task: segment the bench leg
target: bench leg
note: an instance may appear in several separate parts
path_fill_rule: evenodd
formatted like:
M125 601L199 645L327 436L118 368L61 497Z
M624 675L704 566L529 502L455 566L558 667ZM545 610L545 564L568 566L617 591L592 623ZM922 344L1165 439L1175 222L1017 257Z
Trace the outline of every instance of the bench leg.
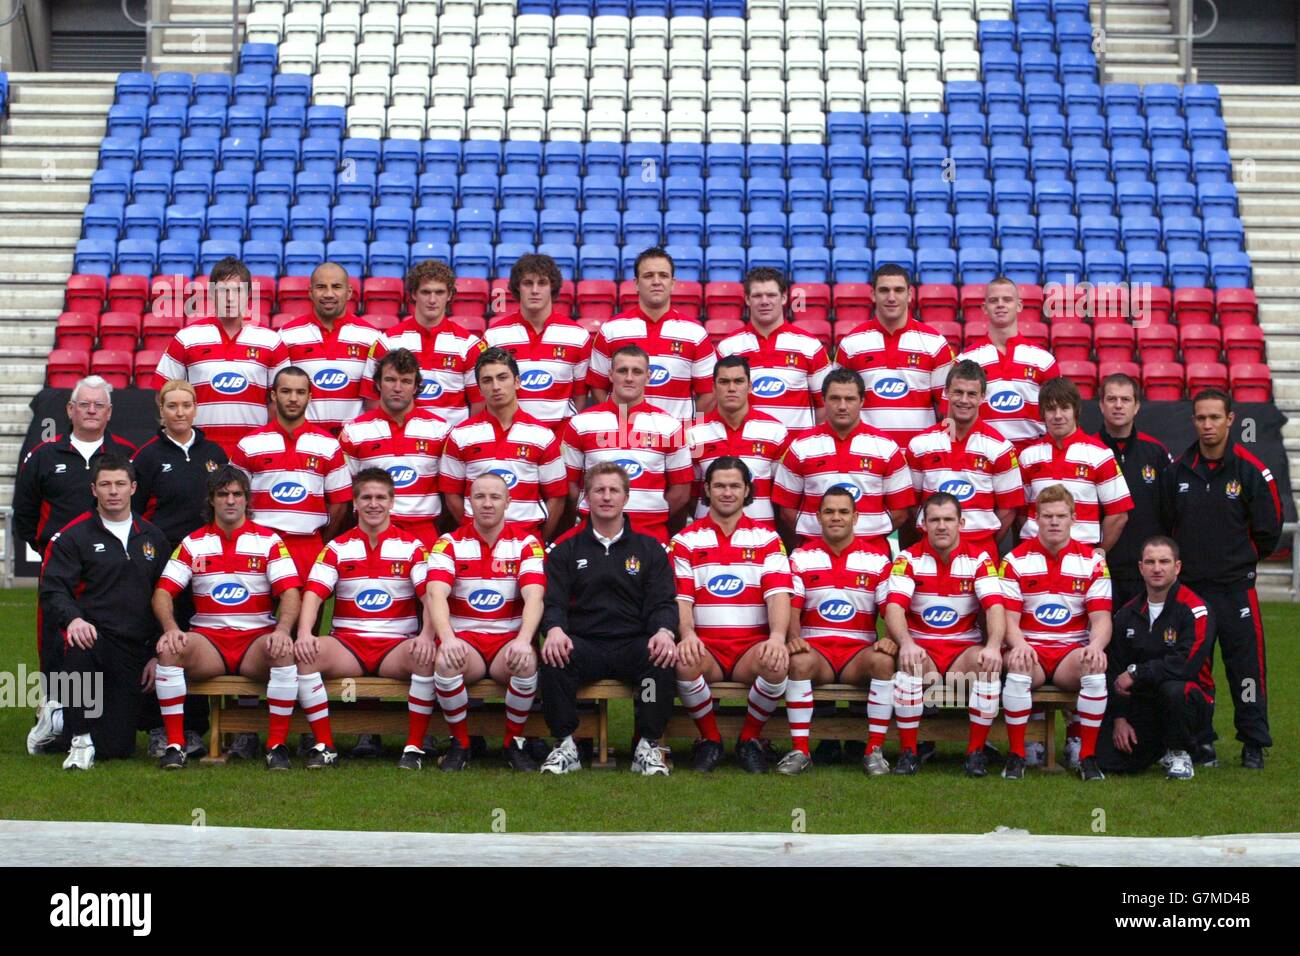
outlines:
M208 697L209 704L210 742L207 755L199 761L201 765L226 764L228 760L228 756L222 753L223 735L221 728L221 721L222 709L225 698L220 696Z
M592 764L592 769L612 769L616 767L616 761L610 757L609 747L608 700L602 699L596 701L598 733L596 743L596 750Z
M1045 758L1044 771L1049 772L1059 772L1063 769L1058 765L1056 758L1056 717L1057 707L1053 705L1047 705L1044 713L1045 739Z

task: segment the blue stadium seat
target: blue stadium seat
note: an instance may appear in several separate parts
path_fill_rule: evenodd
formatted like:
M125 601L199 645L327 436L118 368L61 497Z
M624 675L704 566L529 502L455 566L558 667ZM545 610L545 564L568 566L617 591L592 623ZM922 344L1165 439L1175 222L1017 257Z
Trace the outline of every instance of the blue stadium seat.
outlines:
M218 140L225 135L227 108L223 105L202 105L196 104L190 108L187 118L187 134L192 135L212 136ZM201 74L205 76L211 74Z
M239 67L242 72L256 72L270 75L274 73L277 61L277 46L273 43L246 43L241 44L239 56Z
M198 270L200 240L192 238L169 238L159 242L157 266L159 274L193 276Z
M130 176L132 202L155 201L164 205L173 202L192 201L197 198L197 189L183 200L177 192L177 180L182 184L186 183L188 176L201 177L207 188L204 194L204 203L211 189L212 175L202 173L183 173L169 174L163 171L140 169Z
M133 203L126 206L123 212L122 238L145 240L155 243L161 238L165 212L164 205L157 203L149 202L147 203Z
M948 213L951 207L952 197L952 183L943 179L935 180L931 179L923 182L913 183L912 196L915 213Z
M990 152L992 178L996 181L1000 179L1024 179L1028 177L1029 151L1023 146L1003 146L993 146ZM962 157L954 151L958 173L962 175L966 165Z
M661 214L657 211L642 209L634 210L630 209L622 216L622 234L624 244L638 244L643 248L660 245L663 241L663 226Z
M266 108L269 103L272 91L273 77L262 74L241 72L235 76L233 88L233 103L238 106L254 106Z
M74 256L74 273L107 276L113 274L116 258L116 242L108 239L81 239L76 244Z
M1089 147L1096 148L1104 148L1108 145L1106 121L1102 116L1094 113L1079 115L1073 115L1068 118L1067 126L1071 148Z
M577 175L566 173L547 173L541 179L541 193L543 209L577 209L583 181Z
M366 265L367 243L363 241L343 240L336 240L327 243L325 253L327 260L338 263L352 275L360 276L364 273Z
M981 20L978 24L978 37L979 47L983 53L996 52L1010 53L1015 51L1016 35L1016 23L1010 20Z
M705 150L703 144L691 143L670 142L667 147L666 154L665 176L693 176L702 179L704 174Z
M425 172L418 178L418 193L419 205L441 205L451 208L459 203L459 177L453 174Z
M1013 52L1007 52L983 50L981 58L981 71L986 83L986 92L989 83L998 82L1018 82L1020 75L1019 67L1020 63L1018 55Z
M272 83L272 101L274 105L301 107L305 111L309 104L312 90L312 78L304 74L290 73L281 73L274 76ZM216 91L218 84L216 80L227 80L226 88L228 95L232 88L228 77L218 74L202 74L196 77L195 100L199 101L201 87L211 87L214 98L218 95Z
M500 193L502 210L510 209L532 211L536 209L540 191L540 179L531 173L512 173L501 177Z
M784 212L786 200L786 180L774 177L748 178L745 188L747 208L751 211L761 211Z
M952 248L921 248L916 253L916 282L923 284L955 284L957 279L957 254Z
M691 210L670 210L664 214L664 232L665 242L671 244L700 246L704 244L705 217L698 208Z
M992 114L988 121L989 144L992 148L1005 147L1024 147L1028 128L1027 118L1021 115L1004 112ZM1044 114L1036 113L1035 118ZM1055 117L1059 122L1060 116Z
M1192 252L1201 250L1203 241L1202 223L1198 216L1174 216L1164 218L1161 224L1165 251L1171 255L1176 252Z
M230 203L248 205L252 203L253 181L253 175L245 171L238 171L220 170L213 177L212 200L216 203Z
M1197 185L1208 183L1231 183L1231 158L1226 150L1213 148L1198 148L1192 152L1192 165Z
M605 142L588 142L584 150L584 164L585 176L589 178L594 176L623 178L623 148L621 143Z
M399 173L415 179L419 175L421 162L421 149L419 141L406 139L388 139L383 141L382 150L383 171L387 173Z
M1096 147L1077 147L1071 150L1071 169L1073 178L1076 183L1089 180L1108 181L1110 177L1112 158L1110 151ZM1123 158L1117 155L1114 160L1117 179ZM1121 154L1131 153L1136 151L1117 151Z
M319 265L325 261L325 244L320 241L306 241L295 240L285 243L283 257L283 270L285 276L308 276Z
M1249 255L1244 253L1219 252L1210 255L1210 266L1214 288L1250 288L1252 284L1252 270Z
M350 137L340 142L329 138L311 138L304 141L303 152L304 169L327 172L337 171L340 157L343 165L355 175L374 177L378 175L381 158L381 142L377 139L365 137ZM329 149L333 152L333 165L326 165Z
M264 171L256 174L254 178L254 202L262 204L278 205L288 208L295 199L295 182L293 174L273 171ZM302 196L301 191L296 194Z
M704 196L704 180L696 175L675 175L667 177L664 181L664 198L666 209L670 211L697 211L702 208Z
M121 105L138 105L146 108L152 103L153 97L154 82L152 74L143 72L133 71L120 73L115 82L115 103Z
M1152 156L1153 178L1157 184L1165 182L1187 182L1191 172L1191 159L1189 151L1183 148L1169 148L1153 149Z
M831 145L852 144L862 144L866 131L866 119L862 114L856 113L833 112L828 115L827 122L828 141Z
M1120 283L1124 281L1126 270L1124 253L1113 249L1100 249L1084 253L1084 266L1088 281L1095 284L1106 283Z
M866 120L866 138L873 148L883 146L904 146L906 141L906 120L904 114L890 111L868 113ZM863 140L859 136L858 143Z
M144 136L147 120L148 111L147 107L135 104L120 104L111 106L108 114L106 136L138 140Z
M372 223L372 212L369 206L342 204L333 208L331 216L331 227L330 240L335 241L345 241L367 243L370 239Z
M378 204L410 207L415 204L417 193L417 176L403 172L387 171L378 174L376 195Z
M408 261L414 263L422 262L428 260L436 260L446 262L452 262L451 245L447 243L429 242L417 242L410 244Z
M121 207L125 205L131 191L131 175L121 170L96 170L92 175L90 190L90 202L95 203L104 203ZM164 185L161 197L165 203L170 193L170 178Z
M1235 217L1239 214L1236 186L1230 183L1207 183L1198 185L1196 189L1200 214L1205 218L1228 216Z
M910 146L908 154L908 176L914 182L930 180L942 180L946 169L950 171L949 176L976 175L978 164L973 160L969 169L963 168L961 159L956 155L958 150L983 150L983 147L975 147L969 146L948 148L942 145L923 145ZM986 171L978 173L982 178L988 175Z
M890 177L872 177L870 184L871 207L874 214L885 213L908 213L911 203L910 182L899 175ZM840 205L832 206L836 211L840 211Z
M874 261L877 267L889 264L900 265L910 273L915 271L915 256L913 250L907 247L897 247L883 248L877 247L873 255Z
M1042 282L1068 284L1081 282L1085 277L1083 270L1083 254L1075 249L1062 249L1058 250L1044 251L1042 255Z
M1157 250L1128 251L1125 257L1129 283L1148 283L1155 286L1166 286L1168 277L1167 258L1164 252Z
M168 240L182 239L194 241L197 256L197 243L203 239L206 226L207 209L201 206L189 206L171 205L165 209L165 233ZM162 252L160 246L160 258Z
M837 246L832 253L832 273L835 283L866 283L871 281L873 268L873 260L871 251L865 247Z
M1226 149L1227 143L1226 125L1223 119L1217 116L1189 116L1186 121L1187 125L1188 142L1191 149Z
M1156 194L1154 184L1147 182L1130 182L1115 184L1116 196L1121 216L1139 215L1150 216L1154 214Z
M1076 184L1075 193L1078 212L1079 216L1110 216L1114 214L1116 191L1115 184L1104 181L1094 180Z
M969 110L984 111L984 91L983 84L979 81L951 81L946 83L944 89L945 107L950 114L957 111Z
M259 167L262 139L246 136L227 136L220 143L220 165L223 170L239 170L256 173Z
M325 242L329 234L331 226L331 208L321 204L303 204L299 203L289 209L289 239L299 241Z
M413 223L414 241L425 243L439 243L450 244L454 229L454 211L449 207L434 207L422 206L415 210ZM577 222L576 213L571 213L573 230L567 241L575 241Z
M458 176L460 171L460 143L455 140L423 140L422 147L423 170L426 175L431 173ZM577 146L577 144L554 144L561 145Z
M828 216L823 212L802 212L792 212L789 216L788 231L789 243L793 249L806 245L826 245L829 231Z
M495 211L490 208L462 207L456 213L456 236L458 245L483 243L490 244L495 240L496 218Z
M951 248L953 243L954 227L953 217L946 213L917 213L913 218L913 233L917 250Z
M890 144L880 144L873 141L868 151L868 163L869 179L906 178L908 157L906 147Z
M747 268L752 269L761 267L774 268L784 272L788 270L789 258L787 250L782 246L756 246L749 247L747 259Z
M1045 252L1049 251L1072 250L1078 246L1079 232L1079 221L1072 215L1051 214L1039 216L1039 247Z
M992 199L992 184L986 180L958 177L953 184L954 209L957 214L988 213Z
M1185 84L1182 89L1182 102L1183 110L1189 122L1194 118L1218 117L1221 113L1220 95L1217 87L1213 84Z
M1058 62L1056 53L1052 51L1022 52L1020 58L1020 75L1026 86L1027 98L1029 94L1029 87L1033 84L1040 82L1058 82ZM1032 112L1035 108L1032 99L1029 104Z
M475 206L494 209L497 204L500 177L495 174L486 174L469 172L468 153L466 153L466 171L460 176L459 185L460 203L464 206Z
M1146 124L1142 117L1136 114L1125 114L1111 116L1106 119L1107 140L1112 150L1127 149L1133 148L1142 149L1146 147Z
M401 278L405 276L408 267L409 255L409 246L407 242L386 241L376 240L369 245L367 256L367 269L370 277L384 277Z
M541 212L539 216L539 236L541 242L568 245L576 245L578 241L579 215L576 210L566 210L548 209ZM420 227L420 210L417 210L416 221L417 233ZM617 242L609 243L616 246Z
M580 220L582 241L584 245L590 243L618 246L622 244L622 221L621 214L614 210L584 210ZM557 242L558 240L546 239L545 242Z
M277 171L291 174L297 171L300 153L300 139L268 138L263 141L261 149L261 168L265 171Z
M1056 147L1042 147L1036 146L1031 151L1031 174L1036 182L1040 182L1052 180L1064 180L1069 178L1070 152L1062 148Z
M1067 86L1077 83L1091 83L1097 80L1097 60L1091 50L1067 50L1060 53L1059 58L1058 72L1061 83Z
M339 139L343 139L346 122L346 113L344 108L340 106L318 105L308 106L306 131L308 136Z
M631 211L648 211L659 212L663 203L663 179L659 177L645 179L639 172L623 178L622 187L625 209Z
M1140 115L1141 94L1137 84L1129 83L1107 83L1103 89L1103 101L1104 111L1109 118L1121 115Z
M913 228L912 217L906 213L875 212L872 219L873 248L878 249L905 246L911 246L913 242Z
M1160 221L1145 214L1124 215L1120 221L1121 236L1126 252L1145 251L1157 251L1160 246Z
M266 275L277 276L281 273L282 261L282 242L250 239L243 244L241 256L245 264L254 275Z
M1116 183L1135 181L1139 182L1146 181L1150 178L1151 163L1150 154L1146 149L1124 148L1115 150L1112 155L1111 162Z
M828 192L825 179L818 177L801 177L791 179L788 186L789 206L792 212L823 212L827 206Z
M1001 273L998 252L989 246L958 250L958 267L962 283L968 284L986 284Z
M273 242L279 247L284 241L289 221L289 210L281 206L255 204L247 209L247 238L251 240Z
M413 220L413 209L408 205L379 205L372 210L372 221L373 225L372 242L399 242L404 250L412 240ZM532 232L530 228L527 242L532 242ZM535 229L535 214L533 214L534 222Z
M210 174L216 170L221 148L220 140L211 135L192 135L181 139L179 161L181 170L202 172Z
M1075 194L1074 185L1067 180L1061 179L1034 182L1034 200L1037 213L1040 217L1051 215L1073 215Z
M288 137L296 139L300 137L305 120L306 107L288 106L272 106L267 108L265 131L268 136Z
M798 283L807 283L824 284L829 283L831 276L831 262L830 252L823 247L793 248L789 254L789 266L791 281Z
M629 175L636 173L642 175L650 174L662 179L669 175L665 167L665 150L663 144L647 142L629 142L624 149L625 157L625 172Z
M1092 54L1093 30L1087 18L1088 14L1085 2L1080 20L1075 18L1061 19L1062 12L1054 9L1054 15L1058 18L1055 28L1056 49L1062 54L1073 53ZM1060 6L1059 0L1054 6Z
M170 174L175 170L179 156L180 141L166 138L146 136L139 142L139 162L140 168L164 171Z
M993 185L994 207L1001 214L1033 215L1033 185L1026 177L1015 179L997 179Z
M1185 149L1187 139L1187 123L1182 116L1163 114L1147 118L1147 142L1153 152L1164 149Z
M785 148L781 144L765 143L754 143L746 146L746 162L747 176L752 179L766 177L787 178L787 173Z
M124 216L124 206L107 203L92 202L85 207L83 214L82 238L117 240L122 231Z
M731 177L740 178L744 176L745 166L745 157L744 148L741 144L727 143L712 143L707 146L705 155L709 178L718 177Z
M1026 214L1004 214L997 215L996 224L996 231L998 247L1003 250L1016 249L1033 249L1037 247L1038 228L1034 217Z
M166 71L156 75L154 83L154 103L188 107L191 99L193 90L193 77L191 73L175 71Z
M246 204L230 202L218 202L207 210L207 240L214 241L232 242L238 245L243 241L246 229L248 211L250 207Z
M242 243L238 241L214 239L205 240L200 246L199 273L210 273L215 264L224 258L233 256L237 258L242 255Z
M643 251L641 247L629 245L625 245L618 249L619 256L618 263L618 270L620 275L633 278L635 274L635 262L640 253Z
M544 174L559 174L577 176L581 174L582 154L582 145L575 142L548 142L543 149ZM426 152L426 171L428 168L428 160Z
M1211 268L1209 255L1199 250L1181 250L1168 252L1170 285L1173 289L1188 288L1204 288L1210 285Z
M745 249L739 245L711 245L705 251L704 282L738 282L743 278L746 259Z
M1169 182L1158 184L1156 189L1159 211L1162 218L1173 216L1197 214L1197 187L1187 182Z
M1120 221L1117 217L1107 214L1097 215L1082 215L1079 220L1080 245L1084 252L1118 248L1120 237Z
M983 213L967 213L959 212L955 218L955 229L956 241L958 249L975 248L990 248L994 246L995 230L995 220L993 216Z
M499 175L502 156L502 145L499 141L477 140L467 140L462 145L463 175L495 177Z
M869 195L869 187L865 179L860 177L838 177L831 180L829 190L830 205L833 212L845 212L856 211L866 214Z
M1057 114L1043 113L1039 112L1029 116L1027 122L1029 141L1032 146L1050 146L1061 147L1065 146L1066 126L1065 118Z
M808 177L825 178L827 167L827 149L819 144L791 144L788 149L787 164L790 178L794 179Z
M1142 111L1149 118L1162 115L1173 116L1179 116L1181 108L1181 94L1177 85L1165 83L1149 83L1142 88Z
M506 142L503 155L505 169L511 174L524 175L530 175L534 177L540 177L542 168L542 145L536 142L518 141L512 140Z
M869 217L865 213L851 212L835 212L830 215L830 233L835 247L865 247L870 245L871 230Z
M677 278L687 281L699 281L703 268L703 252L699 247L683 246L669 246L665 249L673 257L675 265Z
M587 280L596 280L617 281L620 276L620 253L618 245L596 244L584 243L579 250L579 273L581 278Z
M589 172L582 180L582 201L584 210L607 210L617 211L622 208L622 177L601 173L593 174Z
M1055 31L1052 24L1044 19L1034 19L1017 25L1016 30L1018 42L1018 48L1022 54L1026 53L1055 52Z
M254 139L259 139L265 134L266 108L262 107L236 104L230 107L227 112L227 135L233 137L244 137Z
M788 221L785 212L758 211L747 214L745 232L747 245L785 245L787 240Z
M921 111L906 114L905 123L908 142L911 147L924 145L943 146L947 137L955 135L951 123L951 117L946 119L943 113ZM982 114L980 116L980 132L978 144L982 144L984 127ZM971 134L968 128L967 135ZM961 114L969 116L974 114Z
M1026 114L1033 115L1041 112L1062 113L1064 105L1064 90L1061 84L1053 79L1044 79L1040 78L1025 83L1024 90L1025 108Z

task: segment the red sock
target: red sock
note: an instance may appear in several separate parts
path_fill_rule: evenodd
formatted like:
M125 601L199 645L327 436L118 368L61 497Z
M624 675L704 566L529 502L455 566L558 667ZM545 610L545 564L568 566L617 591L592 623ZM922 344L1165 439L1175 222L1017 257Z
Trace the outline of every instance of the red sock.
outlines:
M538 674L525 678L512 676L508 683L505 700L506 716L503 747L508 748L513 746L516 738L523 737L526 724L538 683Z
M413 674L408 692L408 736L407 745L422 749L435 702L435 682L432 674L428 676Z
M692 681L677 681L678 696L694 721L702 738L721 743L721 737L714 714L714 705L706 682L702 676Z
M990 724L984 724L978 723L973 720L969 723L968 753L972 753L983 749L985 745L990 728Z
M715 742L721 742L721 735L717 725L713 710L712 709L707 713L694 719L700 736Z
M270 749L286 743L288 735L293 705L293 700L282 701L268 700L268 704L271 710L269 718L269 725L267 743L267 748ZM283 713L276 713L281 709Z
M185 698L180 696L175 702L182 708L179 713L169 713L163 715L163 720L169 745L174 744L184 747L185 741L183 705Z
M1080 760L1082 760L1095 755L1095 748L1099 730L1100 728L1096 726L1089 726L1080 724L1079 728L1080 748Z
M1013 724L1007 723L1007 730L1009 745L1009 751L1023 758L1025 754L1026 723Z
M910 728L900 727L899 732L900 746L902 750L909 750L915 753L918 749L918 738L919 726ZM881 737L883 741L883 735Z
M327 711L313 719L312 715L308 713L308 719L310 730L318 743L322 743L329 749L335 749L329 717Z

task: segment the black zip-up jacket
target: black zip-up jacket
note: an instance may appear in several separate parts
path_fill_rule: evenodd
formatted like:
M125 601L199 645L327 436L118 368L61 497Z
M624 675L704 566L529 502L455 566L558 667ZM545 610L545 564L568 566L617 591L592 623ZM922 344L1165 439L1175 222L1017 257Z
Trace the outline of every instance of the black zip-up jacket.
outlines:
M1112 576L1132 581L1140 577L1138 569L1142 543L1152 536L1165 533L1161 517L1160 500L1164 474L1172 463L1172 457L1165 445L1153 436L1136 430L1126 439L1115 439L1103 428L1097 436L1114 454L1127 484L1134 504L1121 535L1105 557Z
M1215 627L1212 611L1201 598L1180 582L1176 582L1168 594L1163 608L1154 623L1150 623L1148 601L1145 592L1129 601L1114 616L1112 640L1107 648L1108 678L1111 684L1132 664L1137 665L1134 675L1134 693L1151 695L1166 681L1198 684L1212 702L1214 691L1212 661ZM1126 716L1130 699L1112 692L1108 705L1115 716Z
M88 462L70 442L70 435L58 435L32 449L24 459L16 478L13 501L15 535L18 539L32 546L42 556L53 535L76 516L96 506L91 490L90 466L98 456L110 450L129 460L137 448L129 441L107 432L103 442Z
M1269 557L1277 547L1281 536L1283 511L1275 480L1265 465L1237 442L1230 439L1223 459L1212 470L1199 451L1199 443L1193 443L1166 472L1162 495L1163 523L1181 548L1182 579L1195 585L1203 582L1222 587L1253 587L1258 559Z
M608 550L596 538L589 522L556 543L546 558L546 591L541 629L543 636L556 625L572 636L599 639L651 638L661 627L676 635L678 628L675 579L664 548L655 538L633 531L626 518L622 535Z
M207 483L210 476L230 460L221 447L205 437L201 429L194 428L194 439L188 451L184 450L160 428L159 433L141 446L132 460L137 472L137 490L132 503L133 511L160 528L174 547L187 535L205 524L203 512L207 497Z
M161 632L151 609L152 594L169 556L167 538L160 529L132 514L132 527L125 552L121 540L104 527L97 509L78 516L54 536L43 563L39 597L44 617L50 626L63 630L78 616L95 626L100 636L108 637L128 646L152 646Z

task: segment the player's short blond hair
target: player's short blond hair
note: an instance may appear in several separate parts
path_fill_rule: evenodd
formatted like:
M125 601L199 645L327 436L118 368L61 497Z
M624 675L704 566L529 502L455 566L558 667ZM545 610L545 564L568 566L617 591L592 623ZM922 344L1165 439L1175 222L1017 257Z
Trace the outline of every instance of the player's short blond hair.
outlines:
M195 388L187 381L179 379L172 379L165 382L158 390L156 396L156 404L161 414L166 395L171 391L186 391L197 406L198 401Z
M604 475L615 475L619 476L625 494L630 495L630 483L626 471L617 462L607 461L596 464L587 471L584 478L584 491L589 494L596 479Z
M1075 511L1075 499L1065 486L1060 484L1055 484L1043 489L1036 497L1035 504L1038 509L1047 504L1065 503L1072 515Z

